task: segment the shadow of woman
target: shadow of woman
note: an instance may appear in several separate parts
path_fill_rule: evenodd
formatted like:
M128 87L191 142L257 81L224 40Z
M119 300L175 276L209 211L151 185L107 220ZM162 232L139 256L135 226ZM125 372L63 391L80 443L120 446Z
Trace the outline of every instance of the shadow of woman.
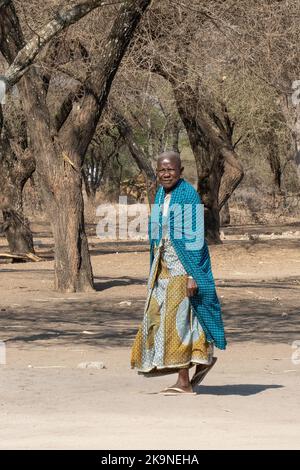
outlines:
M210 386L200 385L195 387L194 391L198 394L215 395L219 395L224 396L229 395L248 396L257 394L269 389L276 389L283 388L283 385L269 384L271 385L255 384L234 384L232 385Z

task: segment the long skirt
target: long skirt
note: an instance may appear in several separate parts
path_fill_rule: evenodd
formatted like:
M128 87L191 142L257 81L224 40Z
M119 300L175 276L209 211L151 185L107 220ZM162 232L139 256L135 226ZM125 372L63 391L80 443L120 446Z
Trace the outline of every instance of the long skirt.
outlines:
M188 368L196 364L210 364L213 357L213 343L207 342L205 334L197 318L193 312L186 290L188 276L173 247L170 240L164 240L155 252L148 283L148 293L144 311L144 317L133 344L131 354L131 368L136 368L139 373L151 376L157 374L161 375L176 371L181 368Z

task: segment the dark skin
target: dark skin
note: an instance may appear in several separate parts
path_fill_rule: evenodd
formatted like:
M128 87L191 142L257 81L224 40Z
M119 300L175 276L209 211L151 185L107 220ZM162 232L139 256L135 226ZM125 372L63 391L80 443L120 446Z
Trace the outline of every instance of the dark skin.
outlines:
M184 169L181 164L180 156L174 152L165 152L159 156L157 163L157 168L156 173L159 184L163 186L166 193L171 192L174 187L182 176L182 174ZM192 387L189 378L189 368L179 370L177 382L172 387L179 388L186 392L192 392ZM186 289L188 298L194 296L198 290L197 284L193 278L187 278L187 284ZM204 367L200 364L197 368L197 371Z
M181 177L184 169L181 165L181 161L179 156L174 152L164 152L158 159L157 164L157 168L156 172L159 184L163 186L166 192L168 194L177 183ZM194 279L188 277L187 281L187 285L186 289L188 298L194 296L197 292L198 288L196 283Z

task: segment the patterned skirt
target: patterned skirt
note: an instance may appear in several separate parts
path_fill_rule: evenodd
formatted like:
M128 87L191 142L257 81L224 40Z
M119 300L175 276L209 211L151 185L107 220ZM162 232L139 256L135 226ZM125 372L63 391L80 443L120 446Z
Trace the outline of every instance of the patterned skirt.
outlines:
M133 344L131 354L131 368L136 368L140 374L151 375L175 372L181 368L188 368L196 364L210 364L213 356L213 344L206 341L205 334L197 318L192 311L189 299L186 294L187 274L169 240L164 240L155 252L148 283L148 293L144 313L144 317Z

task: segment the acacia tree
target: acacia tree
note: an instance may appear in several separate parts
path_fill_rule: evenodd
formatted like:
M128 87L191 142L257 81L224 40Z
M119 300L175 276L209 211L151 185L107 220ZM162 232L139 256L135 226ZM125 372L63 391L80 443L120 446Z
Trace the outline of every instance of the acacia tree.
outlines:
M217 239L218 211L243 176L241 161L247 159L243 154L239 160L236 153L236 142L232 141L231 130L241 127L239 122L232 128L232 118L228 118L227 106L220 106L218 101L228 104L221 93L223 77L230 76L229 82L236 80L235 93L230 104L234 103L238 107L240 94L245 82L261 82L260 90L268 94L270 88L274 93L273 100L277 102L279 110L277 114L286 115L286 135L290 129L291 144L288 153L285 148L285 137L281 140L282 122L274 124L274 102L269 110L269 118L265 120L266 127L273 128L276 135L275 142L270 140L269 133L256 126L256 131L274 177L274 185L279 184L280 175L285 166L282 161L287 153L293 154L294 169L299 173L300 157L299 149L300 135L299 63L300 45L299 41L300 29L300 4L298 0L239 1L231 0L224 2L217 0L209 0L205 2L181 0L177 5L171 0L160 4L149 12L148 21L141 33L140 41L135 51L137 63L145 69L160 73L172 85L176 102L180 99L183 105L178 110L183 120L189 125L190 129L186 128L192 149L197 142L199 150L199 159L201 172L199 182L203 181L199 192L205 190L207 180L213 192L208 196L202 194L206 207L206 212L215 227L211 235ZM209 178L216 168L213 154L220 146L224 148L217 159L221 166L216 172L220 175L216 178ZM243 139L248 141L254 150L256 136L243 134ZM219 138L219 143L214 139L210 129L214 129ZM184 106L184 95L192 97ZM222 172L220 187L218 192L218 181ZM279 147L273 145L279 137ZM247 90L243 90L244 96L247 101ZM266 118L269 109L264 108ZM204 147L209 147L209 155ZM223 155L225 146L227 156ZM245 105L246 116L248 111ZM289 155L286 161L290 161ZM244 145L239 147L245 149Z
M89 147L82 170L82 173L88 198L95 200L97 190L100 188L105 174L109 165L114 158L116 158L124 143L120 136L116 135L107 128L102 125L95 135Z
M0 103L0 208L2 209L4 222L0 230L6 235L11 253L16 254L26 254L34 253L33 238L28 221L24 216L22 194L24 185L35 170L35 160L28 143L27 129L25 117L20 113L21 101L13 94L12 103L5 105L5 120L3 116L3 111ZM3 0L0 4L0 51L10 67L5 76L1 77L2 83L11 88L20 80L22 81L22 75L26 69L36 57L38 53L46 44L62 30L102 4L100 0L87 1L76 5L71 8L65 8L58 11L56 17L40 29L26 44L21 32L14 4L11 0ZM22 97L23 105L29 100L27 107L31 107L31 98L26 95ZM58 51L55 46L53 53Z
M148 200L149 204L153 203L155 195L156 187L156 176L154 171L151 165L151 161L150 156L146 154L144 149L135 141L133 133L132 127L126 117L118 111L114 110L113 113L113 119L120 135L122 137L128 148L132 157L144 178L146 186L146 191L148 196Z
M148 202L153 204L156 188L156 175L154 169L156 156L167 149L178 151L180 126L180 120L173 109L168 109L154 93L158 90L145 91L146 87L142 79L138 80L134 77L136 70L132 70L128 65L125 60L115 82L105 114L89 148L84 167L84 179L88 197L94 198L96 191L100 187L104 177L107 177L107 171L113 171L110 162L119 155L125 154L127 149L139 172L136 183L147 195ZM125 185L136 179L130 178L121 183Z
M224 55L232 72L236 73L236 79L241 83L250 77L252 81L260 81L264 86L266 93L273 92L273 99L277 106L277 115L281 118L274 120L274 112L270 108L268 126L273 129L278 138L278 123L284 115L287 130L290 140L289 153L293 156L287 159L293 163L300 183L300 73L300 45L299 41L300 31L300 4L298 0L273 0L263 1L229 0L225 2L219 2L215 0L209 0L202 8L205 14L215 26L215 35L219 34L223 36L226 47ZM264 137L267 147L267 158L270 162L270 167L275 179L279 177L278 166L280 162L274 155L276 153L275 148L270 149L269 139Z
M190 7L199 5L199 2L190 2L188 8L182 8L182 3L176 7L173 3L172 15L169 14L170 5L166 2L149 11L148 20L145 24L133 53L139 66L161 76L168 81L172 88L178 112L185 127L195 159L198 176L198 189L205 207L205 217L206 235L209 242L220 243L219 227L220 227L219 213L243 178L243 169L236 153L233 138L234 124L230 118L226 106L213 96L201 74L201 69L205 65L197 55L198 41L201 41L202 30L207 21L202 11Z
M63 102L56 118L52 116L46 101L49 81L45 85L41 71L32 65L19 84L19 88L27 121L27 127L36 162L36 170L43 201L52 226L55 246L55 288L61 291L85 291L93 288L93 279L87 240L84 227L81 168L87 148L92 138L106 102L113 79L141 17L151 0L129 0L118 6L114 19L104 42L102 52L80 86L80 91L74 100L74 93L69 94ZM14 9L8 7L9 31L16 48L20 51L25 44L20 23ZM13 76L15 68L11 67L9 77Z

